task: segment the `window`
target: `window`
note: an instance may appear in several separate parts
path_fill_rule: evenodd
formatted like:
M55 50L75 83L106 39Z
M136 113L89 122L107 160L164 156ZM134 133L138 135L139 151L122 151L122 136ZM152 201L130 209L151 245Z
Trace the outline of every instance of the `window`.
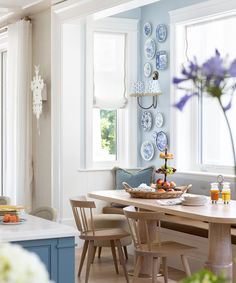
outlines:
M117 161L118 157L117 153L117 140L118 136L117 131L117 119L125 111L118 108L126 106L126 69L125 65L126 61L126 33L104 32L94 32L93 34L93 40L94 44L93 53L94 90L93 117L93 161L96 162ZM114 110L108 110L106 109L113 109Z
M233 160L229 135L225 120L217 101L208 96L203 95L189 103L183 113L173 113L173 136L172 140L175 140L173 147L177 155L177 166L185 171L202 171L232 173ZM232 26L236 26L236 13L232 14L222 13L222 15L210 15L201 19L199 16L197 20L191 19L182 23L174 23L176 46L176 51L173 51L175 55L174 70L175 74L180 74L179 68L181 64L196 56L199 64L214 54L216 47L223 56L229 55L229 62L236 57L236 42L232 36ZM231 125L234 125L234 118L236 114L236 102L234 98L232 110L231 108L227 114ZM184 94L180 90L176 90L174 94L176 100ZM233 137L236 142L236 128L233 126Z
M113 161L113 162L117 160L117 110L103 110L94 108L93 111L93 162Z
M131 166L132 158L134 147L131 150L131 143L128 139L128 134L131 129L131 125L136 114L136 108L129 99L127 91L131 82L132 77L136 71L132 66L131 61L136 60L135 56L136 52L131 56L132 52L137 46L137 21L124 19L112 18L97 21L89 22L87 29L87 46L86 50L87 54L86 66L87 72L86 83L86 93L87 97L86 102L87 117L86 126L86 168L93 168L110 167L115 165L126 166ZM128 28L126 25L128 20ZM133 27L130 29L129 25Z

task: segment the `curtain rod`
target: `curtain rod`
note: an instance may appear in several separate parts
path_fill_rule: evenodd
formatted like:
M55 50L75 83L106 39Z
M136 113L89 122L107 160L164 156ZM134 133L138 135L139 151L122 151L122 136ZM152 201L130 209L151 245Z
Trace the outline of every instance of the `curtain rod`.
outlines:
M7 25L0 27L0 34L7 32L8 28L8 25ZM24 17L20 19L23 20L31 22L31 18L27 16Z
M0 34L7 32L8 28L7 26L3 26L5 27L1 27L0 30Z

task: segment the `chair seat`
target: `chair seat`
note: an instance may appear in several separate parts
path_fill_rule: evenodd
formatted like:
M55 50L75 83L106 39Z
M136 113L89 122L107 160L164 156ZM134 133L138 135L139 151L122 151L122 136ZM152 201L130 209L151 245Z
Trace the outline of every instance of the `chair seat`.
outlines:
M188 251L197 249L194 247L175 242L171 241L167 241L165 242L161 242L161 245L157 243L155 243L151 244L151 249L150 251L147 244L143 244L139 246L141 247L136 248L136 251L137 255L147 256L160 257L166 257L170 255L181 255L186 253Z
M88 231L83 233L81 233L80 238L86 240L95 240L93 241L100 240L116 240L121 239L125 237L129 236L129 233L122 229L118 228L114 228L110 229L101 229L92 231Z
M99 214L93 216L94 226L96 229L105 228L122 228L125 230L129 231L128 223L125 216L124 215L112 214Z
M123 229L129 233L129 230L128 223L125 216L124 215L112 214L99 214L93 216L94 225L95 229L101 229L108 228L106 229L115 228L119 228ZM110 247L110 242L109 240L105 241L101 241L95 241L95 246L102 247ZM123 246L127 246L131 244L132 242L130 235L121 239L121 245ZM89 224L90 226L90 222L89 220Z

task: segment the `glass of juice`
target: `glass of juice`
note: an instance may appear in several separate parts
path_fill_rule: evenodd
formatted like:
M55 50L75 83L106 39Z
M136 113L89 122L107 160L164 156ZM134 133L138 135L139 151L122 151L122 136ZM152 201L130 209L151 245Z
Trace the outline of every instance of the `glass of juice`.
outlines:
M229 182L225 182L223 183L222 196L222 201L225 203L223 204L228 204L230 200L231 196L230 184Z
M218 183L211 183L211 187L210 191L211 199L212 203L217 203L217 202L219 199L219 194L220 192L218 187Z

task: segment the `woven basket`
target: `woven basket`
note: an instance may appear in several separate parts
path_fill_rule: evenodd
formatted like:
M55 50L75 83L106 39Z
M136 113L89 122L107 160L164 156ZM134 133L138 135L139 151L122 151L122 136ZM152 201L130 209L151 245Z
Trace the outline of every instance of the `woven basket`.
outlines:
M180 197L183 193L187 192L188 189L192 187L192 185L183 186L175 187L175 189L174 191L166 192L160 192L154 191L156 192L151 192L137 191L135 190L126 183L124 181L123 184L125 191L129 193L131 197L135 198L152 199L163 199L176 198Z

